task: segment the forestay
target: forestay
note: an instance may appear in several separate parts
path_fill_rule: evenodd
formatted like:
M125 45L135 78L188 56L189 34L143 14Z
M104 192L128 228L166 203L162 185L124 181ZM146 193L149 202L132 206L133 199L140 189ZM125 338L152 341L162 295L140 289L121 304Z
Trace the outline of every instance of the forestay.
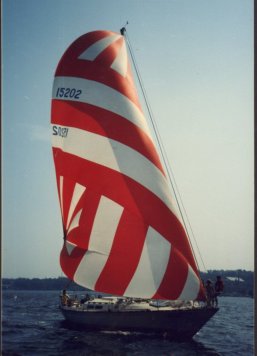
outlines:
M138 99L128 59L124 37L110 31L95 31L80 37L66 50L57 67L53 87L51 120L52 126L53 152L64 233L64 244L61 252L60 263L64 273L78 284L97 291L133 297L160 299L200 299L204 296L196 266L186 234L176 214L170 189Z

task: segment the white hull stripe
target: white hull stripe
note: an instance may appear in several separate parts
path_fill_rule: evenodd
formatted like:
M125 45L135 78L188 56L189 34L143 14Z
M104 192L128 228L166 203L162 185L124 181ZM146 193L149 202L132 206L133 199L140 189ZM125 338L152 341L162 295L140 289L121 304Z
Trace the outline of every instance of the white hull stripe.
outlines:
M143 114L139 108L130 100L125 96L116 90L108 86L98 82L90 80L73 77L55 77L52 95L53 99L73 101L76 102L82 102L96 106L114 113L119 115L133 123L139 127L150 137L151 135ZM78 90L82 91L78 99L67 97L63 97L57 96L58 88L69 88Z
M93 289L107 261L113 242L123 209L121 206L102 195L95 218L89 242L88 250L85 254L78 267L74 276L74 281L79 284L84 285L85 281L87 281L87 288Z
M171 196L168 184L166 179L157 167L143 155L127 146L119 142L94 133L89 132L75 128L69 127L67 137L63 138L57 135L53 135L53 147L59 148L65 152L110 168L127 176L138 182L161 199L168 208L175 214L176 213L171 200Z
M149 227L146 238L141 257L136 271L129 285L124 294L126 296L146 298L151 298L155 294L159 287L165 273L169 259L171 248L171 244L165 239L156 231L153 228Z
M99 54L103 51L112 43L120 38L121 36L117 34L113 34L97 41L83 52L78 58L81 59L93 61Z
M193 300L197 298L200 288L200 283L199 279L191 267L188 264L188 273L187 278L183 289L178 299L181 300Z

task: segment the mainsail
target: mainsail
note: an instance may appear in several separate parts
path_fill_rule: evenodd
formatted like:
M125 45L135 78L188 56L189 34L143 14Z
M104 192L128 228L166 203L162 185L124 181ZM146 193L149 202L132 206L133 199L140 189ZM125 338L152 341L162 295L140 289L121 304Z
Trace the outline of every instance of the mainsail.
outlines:
M51 122L52 123L53 153L64 233L64 243L61 253L60 262L63 272L78 284L96 291L125 296L158 299L177 299L188 300L204 298L204 293L192 252L185 231L175 212L172 195L161 163L138 99L127 54L124 37L116 33L108 31L94 31L80 37L66 50L57 67L53 86Z

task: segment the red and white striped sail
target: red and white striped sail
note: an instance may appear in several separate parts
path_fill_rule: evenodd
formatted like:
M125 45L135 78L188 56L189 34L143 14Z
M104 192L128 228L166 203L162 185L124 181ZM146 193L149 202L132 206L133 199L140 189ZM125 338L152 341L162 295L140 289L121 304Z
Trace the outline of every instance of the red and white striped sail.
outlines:
M174 210L173 201L166 177L139 103L128 60L124 36L108 31L95 31L82 36L72 43L61 59L57 68L53 86L51 119L53 139L53 154L56 171L57 183L65 237L60 259L60 263L64 273L78 284L97 291L134 297L165 299L194 299L203 297L203 292L194 259L185 232Z

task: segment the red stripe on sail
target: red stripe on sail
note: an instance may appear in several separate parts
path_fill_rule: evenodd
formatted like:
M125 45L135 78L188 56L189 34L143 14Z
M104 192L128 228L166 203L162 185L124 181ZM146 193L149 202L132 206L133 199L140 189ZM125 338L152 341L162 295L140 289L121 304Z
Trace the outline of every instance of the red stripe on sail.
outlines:
M68 233L67 240L72 243L73 243L86 251L88 247L90 236L95 216L99 203L100 199L100 195L87 188L83 196L83 202L77 206L74 216L83 206L82 212L80 218L80 222L79 227L72 230Z
M82 212L79 226L72 230L67 236L66 242L67 241L75 245L75 247L69 255L65 242L62 249L60 257L60 261L61 267L64 273L71 279L73 279L75 273L82 259L88 248L90 236L96 212L99 204L100 196L94 192L87 189L83 196L83 210ZM76 212L80 210L81 207L79 203L74 215L76 215Z
M55 76L60 76L75 77L87 79L102 83L118 91L129 98L136 105L141 108L136 90L133 82L129 63L128 62L127 75L125 78L109 66L112 64L109 57L106 58L106 62L103 66L103 57L102 55L91 61L92 60L79 59L79 56L89 47L100 39L113 34L112 32L96 31L85 35L74 41L64 54L59 63L56 70ZM106 49L105 54L113 51L112 46L117 47L116 41ZM122 37L120 41L125 41ZM118 49L116 47L114 52ZM118 42L118 48L120 47ZM101 56L101 62L99 59Z
M124 175L111 169L73 155L64 152L58 148L53 148L53 154L56 170L59 174L71 179L76 175L78 183L86 187L86 189L93 190L96 194L103 195L125 207L129 207L129 210L141 217L141 214L133 197L131 194L130 187L128 186Z
M103 50L95 59L94 61L99 65L104 67L111 67L112 64L116 58L124 42L124 39L121 35L120 38L115 41L110 45Z
M98 134L120 142L139 152L147 158L164 174L162 166L154 145L152 141L145 132L131 122L116 114L92 105L76 102L68 102L56 100L53 100L52 109L52 123L64 126L73 127Z
M182 292L184 287L184 285L188 275L188 262L178 249L172 248L168 265L163 279L156 293L152 298L155 299L169 299L174 300L178 299ZM201 282L200 276L198 270L194 271L198 277L200 282L198 297L195 299L204 301L206 298L204 288ZM170 295L170 285L172 282L172 295Z
M104 84L116 90L122 94L127 97L141 110L141 106L139 102L139 99L130 78L128 76L123 78L120 74L113 70L109 69L111 72L106 74L106 68L104 71L102 67L99 69L97 64L85 60L83 61L88 62L86 68L84 63L78 63L75 61L68 63L68 68L65 67L58 70L55 77L74 77L91 80Z
M200 289L197 297L196 300L202 301L206 301L206 296L205 287L203 285L203 283L202 283L199 275L200 282L201 282L200 284Z
M83 257L85 253L86 252L82 249L78 248L75 248L69 256L66 246L65 242L64 244L60 255L60 265L62 269L62 270L68 278L72 280L77 268Z
M145 221L156 230L163 236L175 247L183 254L195 272L197 273L197 267L194 260L188 240L183 227L181 223L178 219L172 212L158 197L148 190L139 184L128 177L123 178L128 181L130 192L136 202L138 210L142 211Z
M169 261L163 280L156 293L153 297L153 299L171 299L173 300L178 299L183 289L185 282L187 278L188 270L188 264L186 260L176 248L172 248L171 251ZM172 284L172 295L171 292L171 288L170 284Z
M95 289L101 291L117 295L123 295L135 272L141 255L148 227L144 222L126 210L121 217L109 257L105 266L95 286Z
M79 183L101 195L103 195L123 206L131 212L143 220L157 231L182 253L193 269L197 274L197 268L195 264L189 244L183 228L180 222L177 218L163 202L155 195L140 184L128 177L111 169L63 152L58 149L54 149L54 152L58 151L58 160L55 160L56 168L61 174L71 178L74 174L78 179Z
M102 39L113 34L113 32L109 31L93 31L79 37L67 48L58 64L56 71L56 74L62 65L63 64L65 64L65 61L77 59L84 51L93 45L93 44Z
M65 228L67 229L67 220L71 202L72 196L76 182L74 179L69 180L67 179L63 179L63 186L61 194L62 194L63 213L63 220Z

